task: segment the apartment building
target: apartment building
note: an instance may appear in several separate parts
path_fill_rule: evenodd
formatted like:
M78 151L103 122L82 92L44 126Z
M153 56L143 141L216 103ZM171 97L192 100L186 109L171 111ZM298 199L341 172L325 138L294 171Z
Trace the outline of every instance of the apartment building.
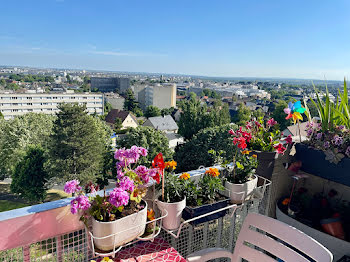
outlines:
M130 80L129 78L119 77L91 77L91 87L92 89L96 88L101 92L113 92L117 91L120 93L125 93L130 87Z
M3 115L6 120L21 115L31 112L37 113L54 114L59 111L57 107L60 103L71 103L86 104L87 109L88 113L92 114L96 112L99 116L104 114L104 98L103 94L95 93L75 93L71 91L66 92L58 93L0 93L0 111Z
M176 107L176 84L161 84L163 85L158 84L158 85L151 86L145 85L147 86L141 85L133 87L135 95L135 97L140 104L141 108L144 109L148 106L152 105L157 107L161 109L165 108Z

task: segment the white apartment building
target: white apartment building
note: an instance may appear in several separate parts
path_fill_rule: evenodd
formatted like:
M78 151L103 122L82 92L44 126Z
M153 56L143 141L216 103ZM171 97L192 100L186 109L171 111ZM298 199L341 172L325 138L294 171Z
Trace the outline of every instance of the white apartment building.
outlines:
M173 107L176 107L176 84L161 84L163 85L158 84L153 86L134 86L133 88L135 95L135 97L140 104L143 109L144 109L148 106L152 105L157 107L161 109Z
M87 109L88 113L92 114L96 112L99 116L104 114L104 98L103 94L95 93L76 93L69 91L62 93L0 93L0 111L3 115L6 120L31 112L37 113L54 114L59 111L57 107L60 103L71 103L86 104Z

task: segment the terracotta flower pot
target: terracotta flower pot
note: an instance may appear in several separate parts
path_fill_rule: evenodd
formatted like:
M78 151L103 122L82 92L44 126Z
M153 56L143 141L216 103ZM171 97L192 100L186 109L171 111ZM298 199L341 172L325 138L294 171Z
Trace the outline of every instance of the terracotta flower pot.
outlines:
M343 240L345 239L345 235L344 233L343 226L339 217L335 218L324 219L320 221L323 231L333 236Z

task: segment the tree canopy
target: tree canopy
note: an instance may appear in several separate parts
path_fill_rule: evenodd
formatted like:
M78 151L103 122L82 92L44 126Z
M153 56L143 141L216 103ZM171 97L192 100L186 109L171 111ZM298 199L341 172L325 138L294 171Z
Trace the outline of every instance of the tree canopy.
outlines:
M111 131L104 122L99 119L87 114L85 105L71 104L61 104L53 128L53 134L51 135L50 158L50 167L51 175L62 181L74 179L80 180L83 184L89 181L96 181L97 178L100 177L104 167L104 158L111 145L110 139Z
M147 107L145 111L144 116L148 118L150 117L154 117L159 116L161 115L161 111L158 107L150 105L150 106Z
M235 147L232 142L232 138L228 131L231 129L235 129L238 127L234 124L227 124L219 126L206 128L198 132L189 142L180 145L176 147L175 152L174 158L178 164L177 171L181 172L198 169L198 167L203 166L207 167L213 165L215 160L213 155L207 152L210 150L214 150L218 152L223 151L222 157L230 161L233 159L233 155L235 151Z
M118 148L129 148L134 145L142 147L148 149L148 157L140 159L139 163L150 167L152 161L157 154L161 152L166 160L171 160L172 156L172 152L169 148L169 142L166 136L160 131L154 129L150 127L140 126L131 130L118 144Z
M233 116L232 121L238 125L241 126L246 124L246 122L250 120L252 116L252 113L250 109L242 103L239 106L237 113Z
M125 97L124 106L124 110L136 113L136 110L139 109L139 105L135 98L134 93L132 90L132 89L129 88L126 92Z

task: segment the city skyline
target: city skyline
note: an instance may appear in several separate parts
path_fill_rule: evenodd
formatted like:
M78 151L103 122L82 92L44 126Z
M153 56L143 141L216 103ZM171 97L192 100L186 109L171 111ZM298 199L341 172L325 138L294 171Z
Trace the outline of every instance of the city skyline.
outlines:
M3 14L0 18L0 22L6 26L0 28L0 64L52 68L66 68L113 71L176 74L217 77L290 78L340 80L348 76L350 55L346 47L350 39L347 33L350 28L350 22L344 18L350 9L350 3L343 1L316 1L285 3L274 1L252 1L248 3L244 1L222 1L218 3L203 1L165 3L158 1L125 3L117 1L105 1L98 5L92 1L53 1L36 1L35 4L24 1L7 2L2 5Z

